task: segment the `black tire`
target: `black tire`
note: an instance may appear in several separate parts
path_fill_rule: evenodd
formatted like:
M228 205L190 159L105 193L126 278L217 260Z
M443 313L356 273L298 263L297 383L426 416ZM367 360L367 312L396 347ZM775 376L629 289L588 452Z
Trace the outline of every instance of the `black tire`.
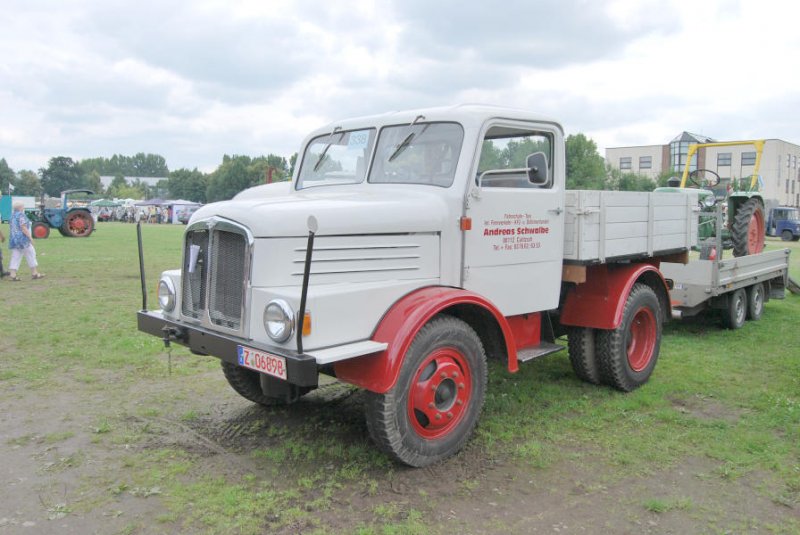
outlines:
M67 214L61 228L63 230L62 235L69 237L86 237L90 236L94 229L94 219L88 211L80 210L76 210Z
M759 253L763 251L765 240L765 224L764 209L761 201L757 198L752 198L740 205L734 219L731 229L731 236L733 243L733 255L737 257L750 255Z
M221 361L222 370L226 379L232 388L245 399L264 406L274 406L287 405L295 402L303 395L312 389L285 384L279 379L266 376L266 380L275 382L276 391L280 385L281 395L270 396L264 393L261 386L261 374L257 372L225 361Z
M763 283L758 283L747 288L747 319L754 321L758 321L762 316L765 300L765 289Z
M739 329L744 325L747 313L747 296L744 289L740 288L729 294L727 307L724 311L723 316L723 321L726 327L730 329Z
M583 381L596 385L601 383L601 379L600 372L596 357L595 342L595 330L590 328L580 327L570 327L568 334L568 348L569 358L573 369L577 377Z
M659 353L662 331L662 313L658 297L652 288L644 284L637 283L633 287L626 301L620 325L614 330L597 330L597 358L602 382L622 391L630 392L648 381L655 367Z
M396 384L384 394L367 392L365 407L367 425L371 437L380 448L397 461L415 467L426 466L449 457L459 451L472 435L480 415L485 396L487 373L486 357L482 343L475 331L462 320L446 315L438 315L418 332L406 353Z
M792 231L791 231L787 229L782 231L781 236L782 241L793 241L794 237Z
M49 237L50 231L50 227L46 224L41 222L37 222L32 224L31 233L34 239L45 239Z

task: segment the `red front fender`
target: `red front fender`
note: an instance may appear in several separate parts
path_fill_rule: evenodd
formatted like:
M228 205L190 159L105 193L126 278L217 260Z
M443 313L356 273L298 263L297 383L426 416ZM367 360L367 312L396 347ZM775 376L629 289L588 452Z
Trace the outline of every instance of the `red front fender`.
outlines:
M372 340L389 344L388 348L380 353L338 362L333 366L338 379L377 393L384 393L393 387L399 375L405 354L417 333L433 316L451 307L459 305L470 305L479 307L488 311L498 323L505 339L508 355L508 366L510 371L517 371L517 354L513 334L506 320L493 304L479 295L460 289L445 287L426 287L408 294L395 303L384 316L372 336Z

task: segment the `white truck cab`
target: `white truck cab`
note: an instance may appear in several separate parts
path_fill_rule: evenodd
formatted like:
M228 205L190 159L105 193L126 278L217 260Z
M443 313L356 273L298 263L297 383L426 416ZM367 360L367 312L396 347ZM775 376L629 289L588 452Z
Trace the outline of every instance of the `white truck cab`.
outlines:
M189 347L194 353L217 356L232 387L247 399L264 404L289 403L316 387L320 372L368 390L367 419L372 439L395 459L413 466L424 466L456 453L469 438L478 420L485 393L487 357L501 359L512 373L522 361L564 349L553 342L558 334L570 332L570 358L580 378L630 391L648 380L658 356L662 321L671 313L667 285L657 268L661 259L680 260L692 245L694 199L689 195L601 192L565 192L564 134L558 122L521 110L486 106L459 106L392 113L339 121L313 132L304 140L292 182L260 186L241 192L232 200L207 205L193 214L185 232L182 269L163 272L159 286L160 311L139 311L139 330Z

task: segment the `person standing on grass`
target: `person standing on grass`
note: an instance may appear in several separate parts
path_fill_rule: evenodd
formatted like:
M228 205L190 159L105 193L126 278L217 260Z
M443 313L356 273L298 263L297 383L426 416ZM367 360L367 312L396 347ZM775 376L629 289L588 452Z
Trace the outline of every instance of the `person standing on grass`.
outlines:
M44 277L44 274L39 273L36 258L36 253L32 243L32 238L30 228L30 222L24 212L24 204L20 201L13 202L13 210L10 222L10 228L9 247L11 251L11 258L9 266L9 280L14 281L20 280L17 275L17 271L20 265L23 255L31 271L32 279L40 279Z
M3 267L3 262L2 247L0 247L0 278L11 275L10 274L10 273L4 270ZM0 231L0 243L4 243L6 239L5 236L1 230Z

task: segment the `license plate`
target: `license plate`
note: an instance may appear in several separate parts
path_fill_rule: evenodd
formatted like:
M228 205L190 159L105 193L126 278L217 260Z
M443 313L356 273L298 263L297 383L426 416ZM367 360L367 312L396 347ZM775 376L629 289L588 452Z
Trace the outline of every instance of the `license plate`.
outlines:
M250 369L286 380L287 376L286 361L284 357L272 354L244 346L238 345L237 348L239 365Z

